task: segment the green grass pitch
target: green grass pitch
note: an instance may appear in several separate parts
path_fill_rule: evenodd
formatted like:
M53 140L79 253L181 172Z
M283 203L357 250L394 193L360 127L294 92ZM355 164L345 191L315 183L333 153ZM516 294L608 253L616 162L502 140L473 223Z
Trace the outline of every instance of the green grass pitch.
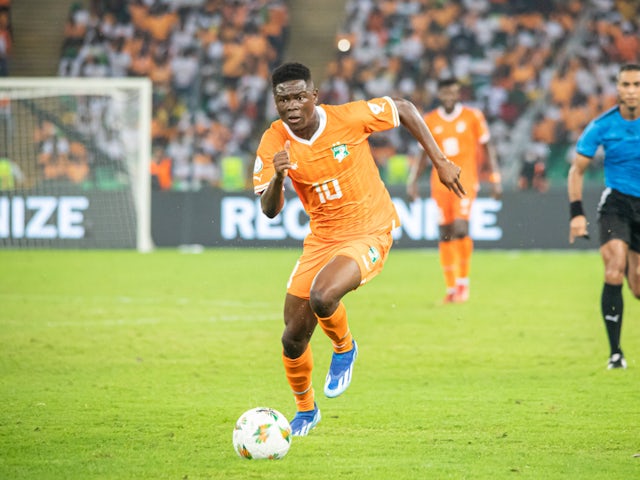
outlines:
M338 399L325 399L321 389L330 357L330 343L318 328L312 342L315 356L314 382L324 419L307 438L294 438L289 454L281 461L248 461L237 457L230 442L235 421L243 411L256 406L271 406L291 418L295 407L283 374L281 358L282 305L286 281L300 250L209 250L199 255L185 255L172 250L143 255L132 252L48 251L0 251L0 479L238 479L356 480L477 479L640 479L640 305L625 287L625 320L622 340L630 367L625 371L606 371L608 348L599 312L602 266L597 252L474 252L471 299L466 305L437 306L444 291L437 251L393 250L381 276L345 298L352 330L361 348L350 389Z

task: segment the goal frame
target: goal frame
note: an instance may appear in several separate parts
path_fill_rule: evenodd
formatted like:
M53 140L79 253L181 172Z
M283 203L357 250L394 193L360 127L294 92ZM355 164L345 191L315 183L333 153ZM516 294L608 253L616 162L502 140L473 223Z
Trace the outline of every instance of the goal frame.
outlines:
M138 90L138 135L137 144L139 155L136 164L135 178L133 188L133 195L136 218L136 247L139 252L146 253L152 251L154 247L151 232L151 180L150 175L151 141L152 103L152 83L150 79L145 77L125 78L30 77L29 77L5 77L0 79L0 97L7 94L7 90L16 89L33 90L34 96L39 96L37 92L60 95L96 95L113 94L124 89Z

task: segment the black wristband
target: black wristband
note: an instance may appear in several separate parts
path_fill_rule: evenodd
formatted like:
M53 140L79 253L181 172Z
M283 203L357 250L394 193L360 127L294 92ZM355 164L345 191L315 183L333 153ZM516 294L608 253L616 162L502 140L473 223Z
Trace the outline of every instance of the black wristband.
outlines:
M576 201L570 202L570 218L572 219L578 216L585 216L581 199Z

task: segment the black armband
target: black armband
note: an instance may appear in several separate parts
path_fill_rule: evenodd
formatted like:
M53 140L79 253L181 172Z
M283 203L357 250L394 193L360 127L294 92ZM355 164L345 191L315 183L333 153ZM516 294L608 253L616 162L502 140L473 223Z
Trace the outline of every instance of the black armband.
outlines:
M574 217L581 216L585 216L581 199L576 201L570 202L570 218L573 219Z

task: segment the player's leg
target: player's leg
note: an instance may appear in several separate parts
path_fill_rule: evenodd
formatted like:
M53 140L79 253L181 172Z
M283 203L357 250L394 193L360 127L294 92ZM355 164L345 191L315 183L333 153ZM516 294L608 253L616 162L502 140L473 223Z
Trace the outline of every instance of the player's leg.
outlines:
M355 361L358 351L357 343L353 340L348 323L346 309L341 300L343 296L376 276L382 269L392 243L392 237L390 233L377 236L370 236L360 239L343 243L336 251L334 257L318 272L311 287L310 302L312 308L318 317L318 322L325 333L332 341L333 349L332 361L326 378L324 390L326 396L332 398L342 394L350 385Z
M606 328L610 349L610 357L608 363L608 368L625 368L626 364L621 346L621 333L623 321L623 302L622 287L627 269L627 261L631 236L631 225L627 216L629 208L626 198L615 191L611 190L605 192L601 200L598 219L600 243L600 251L604 266L604 283L601 295L601 313Z
M455 219L453 225L453 242L456 252L457 264L456 266L457 276L455 280L455 302L464 302L468 300L469 296L469 278L471 262L471 257L473 250L473 242L469 234L469 222L473 201L475 197L469 196L462 199L455 197Z
M282 336L283 354L283 361L286 377L296 400L297 414L291 422L293 436L305 436L320 421L320 412L315 402L312 381L313 359L310 340L317 324L317 318L313 312L309 303L309 293L314 276L322 265L321 260L318 256L318 249L313 240L305 242L302 254L294 268L287 284L287 294L285 300L284 314L285 328Z
M282 337L283 352L282 357L286 377L295 399L298 413L291 422L293 436L305 436L320 420L320 412L314 400L314 392L312 384L313 357L310 342L311 337L317 323L317 319L310 307L308 300L288 293L286 297L284 311L285 327Z
M626 274L628 286L633 294L637 299L640 299L640 215L636 215L632 220L631 226L629 246L627 260L627 267ZM638 208L634 208L634 211L640 211L640 199L638 202Z
M614 239L601 246L600 250L604 265L604 283L601 295L601 311L608 337L610 349L610 358L608 368L616 368L623 365L623 353L620 344L621 333L623 318L623 305L622 286L626 264L627 252L627 246L622 240Z
M455 281L455 302L465 302L469 299L470 287L470 275L471 257L473 250L473 242L469 234L469 224L468 220L462 219L457 219L454 223L454 238L453 243L456 250L456 255L458 262L456 270L457 274Z
M438 248L441 267L445 283L446 291L445 297L442 303L452 303L455 299L455 282L457 275L457 263L458 265L457 252L454 242L454 226L455 214L457 207L457 196L445 190L439 189L435 189L432 193L432 197L435 202L438 209L439 219L439 237Z
M629 250L628 254L627 269L627 279L629 288L633 294L636 298L640 299L640 253L635 251Z
M445 283L446 293L443 303L451 303L455 301L456 279L458 275L457 268L458 260L457 255L457 251L453 235L454 229L453 223L439 224L439 237L438 248L441 267Z
M330 399L344 392L350 384L355 360L357 353L357 346L351 334L348 322L346 309L341 299L345 294L357 288L361 282L361 273L357 262L350 257L339 255L332 258L316 277L312 285L310 296L311 305L318 318L318 322L326 335L331 339L334 351L330 368L325 381L324 392Z

